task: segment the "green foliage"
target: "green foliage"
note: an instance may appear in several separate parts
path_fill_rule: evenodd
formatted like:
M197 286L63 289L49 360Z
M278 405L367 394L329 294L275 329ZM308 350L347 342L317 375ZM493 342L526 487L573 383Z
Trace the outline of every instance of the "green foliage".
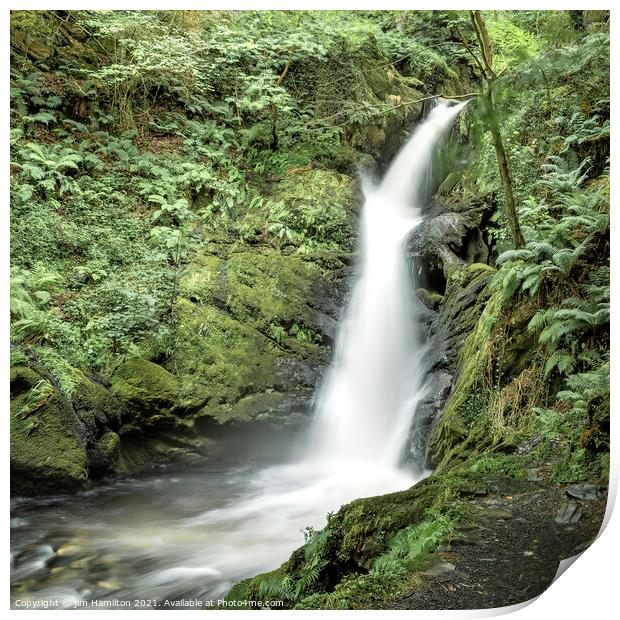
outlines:
M543 283L549 284L570 280L579 269L595 261L598 245L609 230L609 194L608 175L603 176L594 186L586 188L581 187L587 176L582 172L588 161L567 172L565 163L556 157L546 167L546 173L538 183L545 190L546 198L537 203L533 198L523 209L523 221L527 242L524 249L505 252L497 260L497 265L503 265L493 284L502 292L505 303L521 291L532 297L538 294ZM554 318L574 319L593 324L605 321L605 300L601 299L595 318L564 310ZM555 342L562 334L546 331L544 338ZM549 313L534 320L533 327L552 318Z
M534 34L522 28L510 19L494 17L487 21L487 27L494 53L494 70L499 74L518 65L523 61L537 54L540 49L540 44Z
M410 526L399 531L393 539L387 552L376 559L373 564L371 572L387 575L391 575L397 573L404 568L411 568L412 564L427 550L435 547L450 531L452 524L450 520L445 514L430 512L421 523Z

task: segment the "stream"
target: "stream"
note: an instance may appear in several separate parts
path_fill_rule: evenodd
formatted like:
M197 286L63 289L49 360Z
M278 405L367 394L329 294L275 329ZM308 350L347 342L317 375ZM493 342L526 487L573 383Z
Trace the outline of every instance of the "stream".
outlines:
M23 601L62 601L63 607L79 607L80 601L107 600L116 608L130 602L132 607L161 607L163 602L194 598L204 602L217 601L238 579L274 568L286 560L294 549L304 543L304 528L322 528L328 512L355 498L402 489L413 484L413 478L404 472L354 469L347 472L334 472L300 463L267 466L257 471L255 464L219 470L203 469L100 484L91 490L72 496L45 498L14 498L11 508L13 606L24 606Z

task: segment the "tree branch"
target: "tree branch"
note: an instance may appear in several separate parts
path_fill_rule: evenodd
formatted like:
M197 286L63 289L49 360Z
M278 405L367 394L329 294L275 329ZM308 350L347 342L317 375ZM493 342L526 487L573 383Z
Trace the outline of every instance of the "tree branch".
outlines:
M479 93L469 93L462 95L447 95L441 94L428 96L417 100L406 102L401 103L382 111L382 112L389 111L402 107L419 103L429 100L440 98L449 100L456 99L456 100L461 99L473 97L478 97L482 95Z

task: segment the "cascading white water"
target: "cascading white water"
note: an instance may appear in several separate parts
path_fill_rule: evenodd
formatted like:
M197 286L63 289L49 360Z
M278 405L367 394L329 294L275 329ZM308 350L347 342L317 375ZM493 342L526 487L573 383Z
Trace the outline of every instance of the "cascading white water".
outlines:
M403 249L404 238L420 219L421 198L434 147L464 104L439 103L411 136L378 187L367 189L361 224L362 267L337 340L335 360L318 395L308 457L299 462L256 470L249 466L237 471L215 472L124 482L92 491L85 502L83 496L31 506L27 502L13 521L19 562L15 569L17 579L41 579L29 598L74 601L95 596L99 598L176 600L184 596L196 596L205 600L223 595L236 580L276 567L304 542L301 532L305 526L323 527L327 513L354 499L405 489L417 480L411 472L400 467L401 454L422 386L418 363L422 350L416 343L412 309L412 291ZM70 558L88 567L88 572L63 570L59 573L44 568L55 558L53 547L68 544L81 555Z
M362 269L337 339L336 356L317 401L312 450L319 461L337 461L341 466L349 464L393 468L398 466L416 405L422 395L420 361L421 347L417 345L413 313L413 295L411 278L408 272L403 244L408 234L420 221L424 189L429 174L434 147L465 103L455 104L444 101L437 104L416 130L396 158L379 186L367 189L361 224Z

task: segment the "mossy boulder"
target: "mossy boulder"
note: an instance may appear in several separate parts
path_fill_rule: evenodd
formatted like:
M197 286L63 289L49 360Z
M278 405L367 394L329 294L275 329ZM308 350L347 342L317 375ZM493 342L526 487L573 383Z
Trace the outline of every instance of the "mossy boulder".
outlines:
M237 319L268 335L270 330L279 325L287 331L285 337L289 337L292 325L307 326L313 323L312 311L307 304L311 297L311 287L318 274L316 266L311 263L303 262L298 256L284 256L277 251L258 252L245 252L232 255L226 263L227 299L229 312Z
M416 294L418 298L428 309L432 310L436 310L439 306L444 300L444 296L439 293L434 291L430 291L424 288L420 288L416 290Z
M83 426L65 399L52 383L33 370L23 365L11 368L11 387L12 393L10 419L11 469L11 493L33 495L74 490L82 487L88 478L88 462L82 436Z
M345 290L338 278L328 279L315 262L298 255L288 255L275 248L234 251L224 256L199 253L187 268L181 280L181 296L176 302L177 344L168 366L179 380L179 407L204 421L209 417L221 423L251 421L284 414L292 394L308 398L317 381L314 365L328 361L336 326L336 319ZM282 401L274 406L274 398Z
M95 430L102 430L108 427L118 429L121 423L121 419L124 409L123 404L105 385L84 376L72 394L71 401L77 415L87 428Z
M136 422L148 425L155 425L166 419L170 420L170 413L177 403L179 395L179 390L176 378L162 366L146 360L134 359L123 363L114 373L111 378L112 390L121 401L126 405L133 415Z
M119 435L113 431L108 431L92 443L94 444L88 449L89 467L89 474L96 477L108 472L113 471L119 459L121 445Z
M282 412L282 407L286 405L286 397L283 393L275 392L263 392L265 393L254 394L244 397L237 402L231 409L228 415L219 420L224 422L227 418L241 422L270 419L271 418Z

